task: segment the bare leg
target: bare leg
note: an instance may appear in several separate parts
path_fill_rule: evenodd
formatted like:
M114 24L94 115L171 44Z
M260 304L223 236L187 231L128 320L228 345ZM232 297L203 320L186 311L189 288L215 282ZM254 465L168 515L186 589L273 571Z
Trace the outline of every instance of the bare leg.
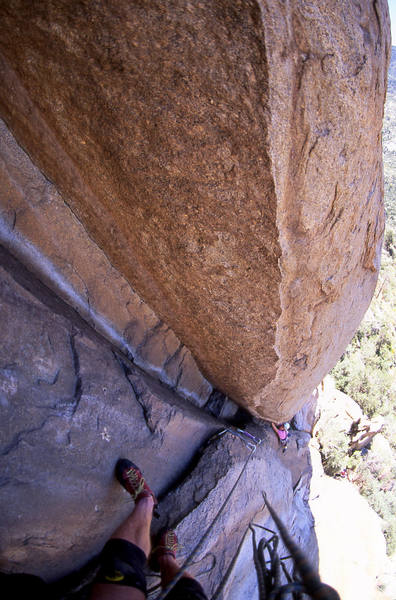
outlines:
M147 558L151 550L150 533L150 528L152 517L154 502L151 496L139 500L135 506L132 513L117 529L110 538L120 538L128 541L139 547L145 554ZM103 583L98 583L93 586L91 600L144 600L145 596L142 591L132 587Z
M150 532L154 502L152 496L143 498L138 501L132 513L117 529L110 538L122 538L140 547L148 558L151 549Z

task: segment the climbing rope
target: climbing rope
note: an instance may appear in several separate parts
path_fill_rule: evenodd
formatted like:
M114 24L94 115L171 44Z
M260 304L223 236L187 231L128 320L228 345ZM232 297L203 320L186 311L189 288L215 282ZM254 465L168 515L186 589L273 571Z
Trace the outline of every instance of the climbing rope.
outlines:
M287 593L292 593L295 600L301 599L301 593L305 594L314 600L340 600L338 593L331 587L322 582L317 571L291 537L279 516L269 502L264 492L263 497L272 518L275 523L284 543L292 558L296 569L302 581L292 581L283 565L283 569L288 582L285 586L280 584L279 569L279 558L276 551L277 543L271 549L269 542L261 541L259 545L263 542L263 549L266 545L269 552L273 571L273 578L267 590L260 596L260 600L273 600L282 599ZM265 562L263 557L257 564L260 568ZM263 577L259 577L259 586L261 578ZM285 557L284 560L291 557Z
M290 556L280 558L278 553L279 537L274 531L255 523L250 523L249 527L252 532L253 552L253 558L258 581L259 600L263 600L276 598L279 592L283 598L282 594L293 592L293 600L300 600L301 596L302 587L299 582L293 582L291 577L284 563L288 559L293 558ZM258 527L270 533L271 537L267 540L264 536L257 546L255 527ZM281 567L287 581L287 585L281 586ZM266 560L265 554L266 550L270 559Z
M156 599L157 600L163 600L170 592L181 578L185 572L191 565L194 558L208 537L223 512L235 490L245 471L249 462L262 440L259 440L250 434L245 437L243 434L248 433L241 430L226 429L218 435L221 435L227 431L235 435L244 441L246 445L250 448L250 452L234 484L212 522L197 544L191 552L174 578Z
M289 535L283 523L269 502L264 492L263 495L264 501L286 547L291 555L280 558L278 552L279 536L274 532L258 524L250 523L248 529L252 530L253 546L253 558L258 580L259 600L282 600L291 593L293 600L301 600L304 594L314 600L340 600L338 593L331 587L321 582L319 575L301 550ZM157 596L156 600L164 600L177 583L192 564L194 558L208 537L223 512L241 479L251 458L262 441L249 433L239 429L227 428L214 436L218 438L228 432L241 439L250 450L249 454L234 484L212 522L185 561L178 573L163 591ZM218 587L212 600L216 600L220 596L236 562L245 537L243 538L222 582ZM284 563L288 559L293 559L295 567L302 581L293 581ZM262 538L257 547L255 527L260 527L273 535L269 539ZM281 583L281 568L287 581L286 585ZM269 560L264 559L266 550L269 556Z
M213 596L212 595L212 600L216 600L220 597L229 578L233 570L239 556L241 550L245 541L245 538L249 528L248 526L245 533L242 537L235 554L229 565L225 575L216 590Z

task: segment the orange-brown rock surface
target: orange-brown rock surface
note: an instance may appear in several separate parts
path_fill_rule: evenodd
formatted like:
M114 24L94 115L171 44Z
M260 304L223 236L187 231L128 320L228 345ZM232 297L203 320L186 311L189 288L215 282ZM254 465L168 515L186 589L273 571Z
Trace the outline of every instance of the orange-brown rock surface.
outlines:
M162 322L115 268L111 264L107 256L88 235L84 227L74 215L55 188L35 166L26 154L18 145L4 123L0 119L0 179L1 183L0 242L59 296L75 309L80 315L124 354L133 359L134 363L172 388L180 395L202 408L213 389L201 374L190 352L176 337L171 328Z
M383 227L381 146L380 139L389 45L389 20L386 0L346 3L324 0L283 2L279 0L199 1L82 2L9 0L0 4L0 113L33 160L55 186L87 231L140 296L189 348L209 381L262 417L280 420L290 417L340 356L364 313L375 286Z

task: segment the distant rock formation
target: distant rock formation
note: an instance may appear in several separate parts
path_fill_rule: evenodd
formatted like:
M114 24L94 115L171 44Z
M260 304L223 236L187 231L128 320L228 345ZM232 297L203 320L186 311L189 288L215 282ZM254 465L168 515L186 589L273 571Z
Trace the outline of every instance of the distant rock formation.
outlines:
M351 397L337 389L332 377L329 374L323 381L315 394L316 398L316 408L314 421L318 428L325 430L329 428L338 432L344 432L351 452L361 450L369 446L377 435L381 432L384 426L384 421L383 417L379 416L369 419L363 412L359 405Z
M381 129L390 43L387 1L334 4L324 0L312 2L269 0L151 2L61 3L49 0L33 4L15 0L0 4L0 113L16 138L53 186L19 188L11 173L16 166L6 160L2 173L1 239L18 254L22 237L32 265L34 253L50 262L47 274L92 321L96 321L162 380L200 405L205 403L213 385L260 417L281 422L293 416L343 351L367 307L376 283L383 231ZM32 214L31 196L38 211L53 219L56 211L44 211L45 204L67 203L83 235L55 220L56 236L40 239ZM107 261L99 272L107 275L100 286L95 278L98 261L92 263L93 278L83 268L88 239L93 240ZM129 305L122 294L122 309L109 292L101 304L101 289L121 288L135 300ZM143 352L145 331L154 342ZM89 302L93 288L94 304L90 312Z
M338 591L342 600L390 600L395 596L394 567L386 552L386 541L382 530L383 522L381 518L370 506L367 500L360 495L358 487L352 483L353 477L350 471L345 477L336 479L325 475L321 460L318 439L315 434L318 428L326 430L329 426L333 431L349 433L352 425L359 419L363 420L362 410L350 397L336 389L332 378L328 375L303 408L296 416L292 423L298 430L309 431L313 436L309 444L312 469L309 504L313 514L319 551L319 569L322 579ZM389 464L392 456L392 451L385 437L379 434L372 438L371 451L385 464ZM384 465L384 473L388 469Z

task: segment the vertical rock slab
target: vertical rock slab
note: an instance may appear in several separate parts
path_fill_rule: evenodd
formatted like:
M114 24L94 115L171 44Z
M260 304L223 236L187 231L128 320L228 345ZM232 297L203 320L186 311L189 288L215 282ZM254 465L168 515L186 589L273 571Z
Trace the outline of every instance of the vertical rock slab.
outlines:
M0 242L44 283L78 312L87 322L149 374L155 376L185 398L202 407L209 398L212 388L201 374L188 349L181 344L170 327L164 325L150 308L112 265L106 255L90 237L82 224L75 216L54 186L44 176L20 147L4 123L0 119Z
M271 404L277 398L279 415L290 415L292 406L295 413L312 391L312 382L319 382L336 362L353 335L371 299L377 280L384 226L381 134L387 71L390 54L390 26L387 2L362 2L343 5L337 2L292 2L287 4L269 0L261 4L269 68L269 144L278 206L277 219L282 256L280 263L282 278L280 289L282 311L277 326L276 348L279 358L276 378L253 399L258 414L272 413Z
M312 564L317 564L318 556L312 516L308 507L309 483L311 476L311 466L307 444L300 448L296 434L291 435L287 458L279 448L274 435L267 436L264 428L257 428L253 433L262 436L263 443L248 460L251 449L246 448L242 441L227 433L219 439L212 440L206 447L195 467L177 488L168 493L161 504L161 516L159 522L153 523L153 529L158 530L166 525L175 528L182 546L179 556L182 564L201 540L201 536L205 535L188 571L199 578L209 598L258 598L257 578L252 555L252 538L248 524L255 523L277 531L263 502L263 491L267 494L277 512L287 526L290 533L309 558ZM282 557L289 555L280 539L278 551ZM258 527L256 531L257 541L269 534ZM219 519L210 532L206 534L214 519L220 512ZM220 507L229 498L223 512ZM284 564L291 571L291 561ZM223 593L219 591L220 584L224 584ZM237 564L231 566L235 557Z
M0 245L0 316L2 340L0 347L0 406L2 425L0 432L0 571L34 573L50 581L66 575L100 552L108 537L131 511L131 499L114 478L114 467L119 457L126 456L135 459L159 496L181 476L202 444L218 430L218 423L134 366L128 374L108 345L80 319L78 315L29 274Z
M0 90L0 112L18 139L57 188L90 235L153 310L189 348L210 381L260 417L282 420L291 416L341 354L366 309L375 286L383 227L381 145L380 137L389 45L389 19L385 0L344 5L337 2L226 1L118 2L30 2L15 0L0 5L0 66L3 83Z

